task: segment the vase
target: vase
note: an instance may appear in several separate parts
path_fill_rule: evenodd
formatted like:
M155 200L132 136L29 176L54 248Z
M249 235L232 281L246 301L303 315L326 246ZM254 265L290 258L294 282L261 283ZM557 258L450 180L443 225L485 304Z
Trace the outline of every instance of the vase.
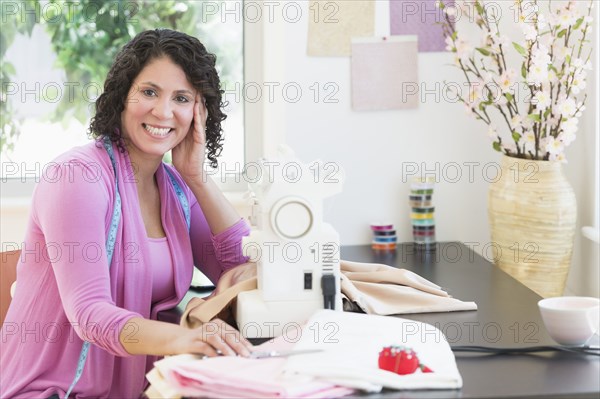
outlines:
M527 160L503 156L500 164L499 175L490 185L488 196L488 210L494 261L500 268L543 297L562 296L570 267L576 223L577 206L574 191L564 175L561 162Z

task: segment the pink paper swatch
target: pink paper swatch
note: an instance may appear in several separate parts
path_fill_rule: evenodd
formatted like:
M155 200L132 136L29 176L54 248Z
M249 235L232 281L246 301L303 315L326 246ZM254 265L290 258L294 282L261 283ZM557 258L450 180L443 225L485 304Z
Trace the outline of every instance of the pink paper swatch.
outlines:
M416 36L393 36L385 38L357 38L352 41L351 73L352 89L352 109L356 111L365 111L418 108L418 61L417 40Z

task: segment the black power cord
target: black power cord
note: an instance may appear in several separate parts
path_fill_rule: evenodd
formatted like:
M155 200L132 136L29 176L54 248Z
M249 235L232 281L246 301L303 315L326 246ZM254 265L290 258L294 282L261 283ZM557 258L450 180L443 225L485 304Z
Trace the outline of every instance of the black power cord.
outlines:
M503 355L518 354L524 354L546 352L567 352L595 356L600 356L600 347L596 346L562 346L558 345L536 346L509 348L468 345L464 345L462 346L451 346L452 352L459 352L482 353Z

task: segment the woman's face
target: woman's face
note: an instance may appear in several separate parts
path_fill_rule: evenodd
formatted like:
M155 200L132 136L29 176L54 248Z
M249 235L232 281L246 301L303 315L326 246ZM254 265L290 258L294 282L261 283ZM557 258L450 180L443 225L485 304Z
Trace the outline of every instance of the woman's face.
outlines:
M133 83L125 103L125 107L121 115L121 123L124 135L128 140L128 150L146 158L160 158L183 140L188 133L193 120L193 113L196 90L187 79L185 72L167 57L162 57L150 61L141 71Z

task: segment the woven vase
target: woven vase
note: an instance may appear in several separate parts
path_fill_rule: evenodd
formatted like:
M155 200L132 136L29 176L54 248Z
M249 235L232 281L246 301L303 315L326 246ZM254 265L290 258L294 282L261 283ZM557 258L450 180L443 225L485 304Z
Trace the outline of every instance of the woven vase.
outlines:
M501 161L500 168L501 174L490 186L488 197L488 208L494 261L500 268L543 297L562 296L570 267L576 223L576 198L573 190L563 173L562 164L558 162L526 160L504 156Z

